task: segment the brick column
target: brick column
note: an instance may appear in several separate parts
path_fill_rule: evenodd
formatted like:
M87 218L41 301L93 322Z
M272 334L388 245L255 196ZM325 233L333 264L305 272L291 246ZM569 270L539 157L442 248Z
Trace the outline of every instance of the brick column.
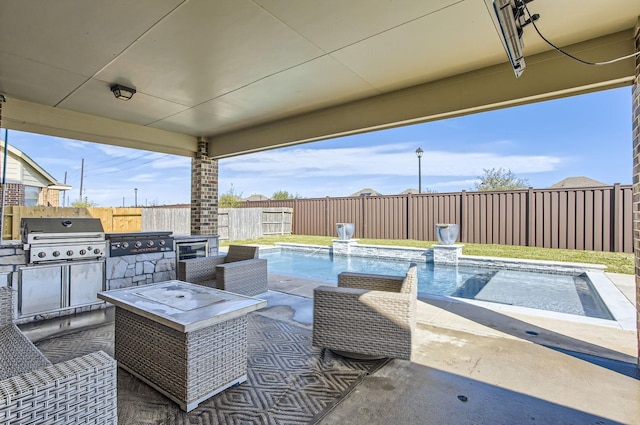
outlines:
M217 235L218 227L218 161L208 156L208 142L206 138L198 138L198 149L195 156L192 160L191 201L191 235Z
M633 216L635 267L636 299L637 321L640 330L640 80L640 57L636 57L635 77L632 88L632 123L633 131L632 135L633 151ZM640 51L640 17L636 23L635 42L635 46L636 52ZM640 369L640 332L638 332L638 366Z

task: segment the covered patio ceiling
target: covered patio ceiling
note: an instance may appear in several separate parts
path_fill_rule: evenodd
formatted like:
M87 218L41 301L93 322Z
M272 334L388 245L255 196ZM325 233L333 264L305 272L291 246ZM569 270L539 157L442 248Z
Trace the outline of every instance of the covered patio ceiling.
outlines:
M64 0L58 1L10 0L0 2L0 91L8 100L2 106L2 126L12 129L193 157L200 136L209 138L209 155L217 158L359 132L439 119L473 112L630 84L635 74L634 58L605 66L584 66L555 52L528 26L524 38L527 69L521 78L515 79L486 4L489 0L321 0L93 0ZM544 35L558 45L588 61L603 61L635 52L634 39L640 8L639 0L536 0L529 4L530 11L542 15L537 24ZM115 82L137 89L133 99L125 102L115 99L109 88ZM524 119L507 125L536 126Z

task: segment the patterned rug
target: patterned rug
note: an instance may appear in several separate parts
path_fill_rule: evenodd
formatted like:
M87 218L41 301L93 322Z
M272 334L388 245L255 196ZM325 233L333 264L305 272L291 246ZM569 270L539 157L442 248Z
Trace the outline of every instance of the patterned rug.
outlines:
M311 345L311 330L253 313L248 316L248 380L237 387L230 388L200 404L197 408L188 413L182 412L175 403L123 370L118 369L118 416L120 425L225 424L312 424L317 422L367 375L373 372L383 365L385 361L354 361L335 355L328 350L315 349ZM54 363L98 350L103 350L113 356L113 324L37 342L37 346Z

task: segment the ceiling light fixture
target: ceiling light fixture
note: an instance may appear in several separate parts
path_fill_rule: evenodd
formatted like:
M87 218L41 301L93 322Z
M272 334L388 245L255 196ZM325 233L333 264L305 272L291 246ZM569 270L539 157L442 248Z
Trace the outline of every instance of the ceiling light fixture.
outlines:
M136 90L119 84L113 84L110 88L116 98L121 100L126 101L130 100L136 92Z

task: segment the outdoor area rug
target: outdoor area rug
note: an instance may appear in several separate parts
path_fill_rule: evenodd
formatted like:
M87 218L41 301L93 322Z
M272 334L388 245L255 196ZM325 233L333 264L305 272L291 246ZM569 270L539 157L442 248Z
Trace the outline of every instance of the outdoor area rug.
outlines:
M248 316L248 380L236 387L230 388L200 404L197 408L188 413L183 412L175 403L123 370L118 369L118 412L119 424L124 425L249 424L312 424L318 421L343 398L368 374L372 373L384 364L384 360L376 361L355 361L335 355L328 350L315 349L311 345L311 330L254 313ZM54 363L99 350L103 350L113 356L113 324L37 342L37 346Z

